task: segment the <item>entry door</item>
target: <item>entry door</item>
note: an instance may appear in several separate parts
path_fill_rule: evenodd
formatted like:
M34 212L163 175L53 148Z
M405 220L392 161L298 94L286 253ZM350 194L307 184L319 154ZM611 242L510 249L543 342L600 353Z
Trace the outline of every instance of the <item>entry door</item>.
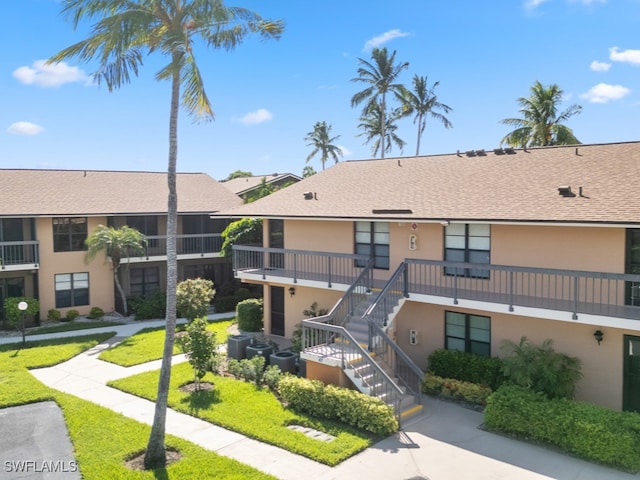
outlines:
M640 412L640 337L634 336L630 336L624 335L624 375L623 398L623 410L628 411L635 411Z
M284 291L284 287L274 286L270 286L271 308L271 334L283 336L285 335L285 325L284 306L285 302Z

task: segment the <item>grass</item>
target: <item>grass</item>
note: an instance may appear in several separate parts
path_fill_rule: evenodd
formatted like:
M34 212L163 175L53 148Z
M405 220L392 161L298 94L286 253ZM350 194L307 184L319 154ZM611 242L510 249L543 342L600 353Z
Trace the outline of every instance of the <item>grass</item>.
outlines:
M115 347L100 353L99 359L127 367L155 360L161 359L163 348L166 328L162 327L144 329L134 335L127 338ZM216 333L216 339L218 343L226 343L228 335L227 329L235 321L232 319L215 321L210 322L206 330ZM174 346L174 354L181 353L177 346Z
M68 359L108 338L111 334L96 335L27 343L29 348L17 349L15 345L4 345L0 347L0 363L2 370L0 377L0 408L48 400L54 400L62 409L82 476L84 480L121 479L153 479L212 478L230 480L242 480L247 478L265 480L275 478L238 462L222 457L184 440L167 435L167 445L180 451L182 458L170 466L152 471L132 471L124 465L125 460L144 450L150 433L150 427L87 401L57 391L42 384L29 373L27 369L54 365Z
M26 333L27 336L63 332L80 330L98 328L104 327L121 326L122 323L107 321L94 321L90 322L72 322L42 327L36 329L30 330Z
M283 407L274 394L267 389L257 387L253 384L230 378L207 374L203 380L214 383L215 387L212 391L196 392L192 394L181 392L178 387L193 381L193 371L189 365L185 363L173 366L169 398L169 404L172 409L186 413L245 435L263 442L271 444L329 465L335 465L371 445L375 439L365 433L334 422L319 420L293 412ZM152 371L111 382L109 385L150 400L155 400L159 371ZM314 428L337 437L332 442L325 442L310 438L303 434L286 428L290 424L295 424Z

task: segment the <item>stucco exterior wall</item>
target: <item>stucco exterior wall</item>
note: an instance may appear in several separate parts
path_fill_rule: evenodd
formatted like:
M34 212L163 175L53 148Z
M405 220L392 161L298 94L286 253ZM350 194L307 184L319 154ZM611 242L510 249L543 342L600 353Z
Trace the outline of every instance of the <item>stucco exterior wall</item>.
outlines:
M284 236L285 248L290 249L295 249L326 252L345 253L353 253L354 249L354 227L353 222L343 221L320 221L298 220L285 220L284 225Z

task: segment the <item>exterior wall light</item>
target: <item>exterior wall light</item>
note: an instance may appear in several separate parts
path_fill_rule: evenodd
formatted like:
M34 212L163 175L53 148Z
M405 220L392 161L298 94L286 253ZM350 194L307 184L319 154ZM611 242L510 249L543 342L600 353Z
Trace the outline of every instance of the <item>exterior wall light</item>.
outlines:
M603 333L600 329L597 329L593 334L593 335L596 340L599 346L601 342L602 342L604 334Z
M291 297L293 297L295 294L295 289L294 287L290 287L288 290Z

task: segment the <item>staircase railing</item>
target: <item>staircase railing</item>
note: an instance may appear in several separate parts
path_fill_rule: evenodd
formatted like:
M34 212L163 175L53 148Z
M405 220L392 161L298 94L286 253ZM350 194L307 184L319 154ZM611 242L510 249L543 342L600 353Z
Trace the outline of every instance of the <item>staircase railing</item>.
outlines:
M331 319L329 314L325 316L308 319L303 321L303 330L302 339L304 351L311 350L316 354L323 355L339 356L342 370L352 369L355 377L362 381L362 386L367 389L369 395L380 399L393 408L396 418L400 420L400 410L403 391L389 376L382 368L344 327L328 323ZM358 375L356 368L364 364L368 366L370 375L365 377Z
M396 343L387 335L388 323L388 317L403 298L409 298L407 277L408 273L408 265L403 261L393 274L374 302L367 310L363 316L369 323L369 350L375 353L380 360L387 365L405 388L415 397L417 402L421 404L421 386L424 373Z

